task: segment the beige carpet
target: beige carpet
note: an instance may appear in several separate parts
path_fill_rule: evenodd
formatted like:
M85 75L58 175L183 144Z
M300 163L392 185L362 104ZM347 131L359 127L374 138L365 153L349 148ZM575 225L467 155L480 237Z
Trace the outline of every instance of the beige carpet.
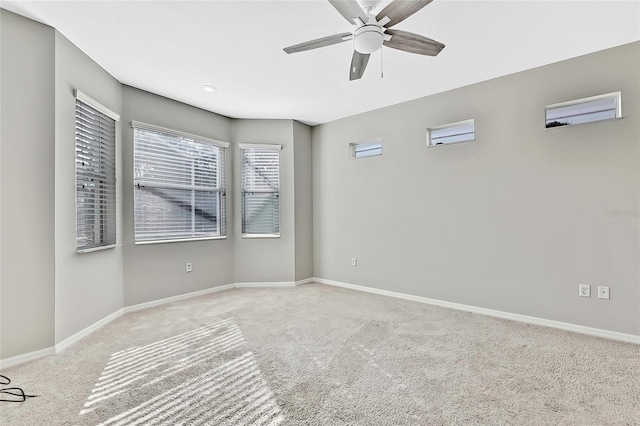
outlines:
M295 288L236 289L124 315L62 354L2 371L15 385L40 396L21 403L0 403L1 425L183 425L540 425L640 425L640 346L342 289L315 284Z

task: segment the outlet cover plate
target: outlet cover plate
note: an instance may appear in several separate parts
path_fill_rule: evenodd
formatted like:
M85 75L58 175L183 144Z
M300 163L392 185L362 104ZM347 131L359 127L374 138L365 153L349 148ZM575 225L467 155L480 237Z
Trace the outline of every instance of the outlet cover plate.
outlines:
M601 299L610 299L609 286L598 286L598 298Z
M190 273L188 272L192 272L192 264L190 263L186 263L185 266L185 272Z
M579 296L584 297L591 297L591 286L587 284L580 284L579 287Z

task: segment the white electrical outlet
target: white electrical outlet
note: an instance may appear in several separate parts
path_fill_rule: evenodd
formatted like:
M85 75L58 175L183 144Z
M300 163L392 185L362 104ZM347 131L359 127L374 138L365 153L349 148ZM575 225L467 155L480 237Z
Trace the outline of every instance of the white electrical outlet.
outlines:
M192 272L192 264L190 262L185 264L185 270L187 273Z
M598 298L603 299L610 299L610 297L609 286L598 286Z
M591 297L591 286L586 284L580 284L579 287L579 296L584 297Z
M351 258L351 266L356 267L357 265L357 258L353 257L355 258Z

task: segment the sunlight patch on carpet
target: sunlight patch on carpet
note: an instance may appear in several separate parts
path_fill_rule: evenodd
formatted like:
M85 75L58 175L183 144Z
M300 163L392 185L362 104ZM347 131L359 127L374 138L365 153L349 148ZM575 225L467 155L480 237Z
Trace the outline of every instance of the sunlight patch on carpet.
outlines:
M105 413L101 425L123 425L183 424L276 425L282 422L284 418L271 390L263 378L253 353L241 348L246 342L238 325L231 318L140 347L135 347L112 354L106 366L85 403L80 416ZM124 408L114 412L114 407Z

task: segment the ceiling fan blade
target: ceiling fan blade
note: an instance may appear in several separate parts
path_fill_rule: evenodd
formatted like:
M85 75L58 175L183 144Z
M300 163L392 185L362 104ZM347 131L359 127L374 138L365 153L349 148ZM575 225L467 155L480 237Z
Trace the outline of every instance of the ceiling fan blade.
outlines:
M399 23L415 13L433 1L434 0L395 0L389 4L376 16L376 20L378 21L382 20L386 15L390 20L383 26L388 28Z
M392 36L390 40L382 42L385 46L396 49L412 53L430 56L434 56L438 55L445 45L441 43L423 36L409 32L390 29L385 32Z
M283 49L287 54L295 53L327 46L340 43L352 39L352 33L342 33L321 38L290 46Z
M351 24L355 24L354 20L359 18L362 22L362 24L366 23L368 19L366 14L360 6L355 0L329 0L332 6Z
M356 80L361 78L365 70L370 57L370 54L363 54L354 50L351 63L350 74L350 80Z

